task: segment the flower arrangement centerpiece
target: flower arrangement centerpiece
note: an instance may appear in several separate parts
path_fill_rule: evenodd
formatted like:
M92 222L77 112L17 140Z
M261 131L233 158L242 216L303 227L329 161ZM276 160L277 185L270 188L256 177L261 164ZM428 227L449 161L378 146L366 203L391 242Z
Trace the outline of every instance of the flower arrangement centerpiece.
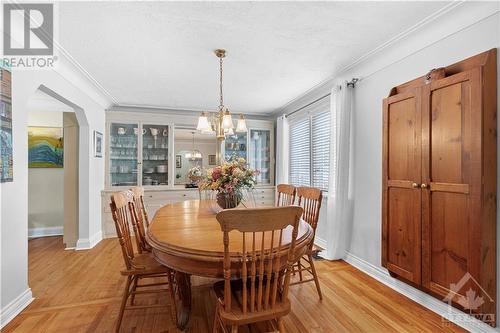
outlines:
M203 179L203 175L201 167L197 166L195 166L188 170L187 175L187 176L191 183L189 187L197 187L197 183Z
M258 171L249 168L244 158L240 158L227 162L225 162L221 165L208 170L205 179L201 181L200 186L201 189L217 191L217 204L224 209L237 207L241 201L243 195L241 190L246 189L253 188L256 182L255 176L258 174Z

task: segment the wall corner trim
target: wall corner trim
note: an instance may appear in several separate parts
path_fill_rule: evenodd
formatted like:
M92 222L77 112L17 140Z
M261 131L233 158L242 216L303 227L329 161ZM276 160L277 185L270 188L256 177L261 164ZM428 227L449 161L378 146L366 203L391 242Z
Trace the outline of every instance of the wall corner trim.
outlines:
M87 239L78 239L75 249L77 251L82 250L86 250L91 249L97 245L103 238L102 233L102 231L99 231L89 238Z
M449 307L447 304L409 285L390 276L387 270L381 267L376 266L348 252L347 251L344 261L401 294L407 297L444 318L448 318L457 325L471 332L484 333L498 333L500 331L472 317L468 317L468 321L452 320L451 319L463 317L464 313L454 308Z
M32 296L32 292L30 288L28 288L16 298L0 310L0 329L4 327L31 303L34 299Z

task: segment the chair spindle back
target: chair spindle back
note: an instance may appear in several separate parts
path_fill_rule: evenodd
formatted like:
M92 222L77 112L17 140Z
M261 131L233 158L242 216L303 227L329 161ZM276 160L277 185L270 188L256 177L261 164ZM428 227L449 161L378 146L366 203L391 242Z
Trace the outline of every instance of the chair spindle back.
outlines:
M129 190L133 193L135 212L135 219L133 219L134 225L133 224L136 241L139 253L142 253L142 251L146 251L149 247L146 240L146 227L149 227L149 219L145 207L143 198L144 196L144 189L141 187L134 187Z
M277 187L278 197L276 206L280 207L285 206L290 206L294 204L296 195L296 190L295 186L287 184L278 184Z
M288 291L290 280L291 268L293 264L295 247L298 230L298 226L303 209L297 206L287 206L289 207L246 209L225 210L217 214L217 218L223 232L224 256L223 268L224 272L224 311L231 311L231 261L242 263L238 278L242 278L242 298L241 311L246 315L248 311L256 312L275 308L276 304L287 302ZM232 230L238 231L242 240L240 248L230 248L230 234ZM291 234L287 233L288 249L283 246L285 231L291 225ZM286 255L286 266L282 261ZM231 237L238 237L233 233ZM286 270L281 271L284 265Z
M133 222L135 211L133 195L132 191L122 191L122 192L111 194L111 201L110 205L117 234L121 247L124 260L127 270L132 269L132 261L134 257L134 252L130 232L130 226Z
M304 211L302 218L313 228L314 235L315 235L322 201L322 193L320 189L311 187L298 187L297 190L298 201L298 205L302 207ZM310 249L313 246L314 238L310 245Z

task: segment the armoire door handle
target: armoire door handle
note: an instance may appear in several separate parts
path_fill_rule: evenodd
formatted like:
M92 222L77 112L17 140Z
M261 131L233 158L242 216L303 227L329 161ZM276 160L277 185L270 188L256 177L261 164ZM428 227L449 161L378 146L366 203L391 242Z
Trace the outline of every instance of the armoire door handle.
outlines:
M418 188L421 186L417 183L412 183L412 187L414 188Z
M428 185L424 183L419 186L423 189L424 189L428 188Z

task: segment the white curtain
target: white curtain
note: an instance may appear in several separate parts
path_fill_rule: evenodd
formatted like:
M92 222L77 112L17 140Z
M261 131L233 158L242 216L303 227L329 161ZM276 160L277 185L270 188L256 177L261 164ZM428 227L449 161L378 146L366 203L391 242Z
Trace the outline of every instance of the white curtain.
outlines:
M328 234L327 255L328 259L341 259L345 256L350 240L350 235L352 215L352 204L350 187L351 130L352 94L352 88L347 86L347 81L337 85L332 89L331 96L331 132L329 185L327 209L328 223Z
M289 167L289 126L287 118L284 115L277 118L277 122L276 155L276 184L288 183Z

